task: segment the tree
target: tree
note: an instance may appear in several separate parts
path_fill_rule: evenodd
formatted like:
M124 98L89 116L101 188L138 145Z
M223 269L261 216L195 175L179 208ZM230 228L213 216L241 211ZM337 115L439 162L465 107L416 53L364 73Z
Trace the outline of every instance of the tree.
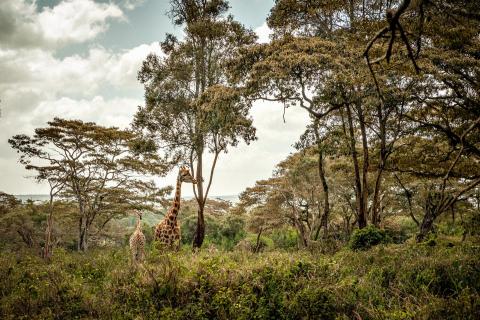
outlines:
M262 234L272 230L289 224L289 220L286 213L282 207L283 199L279 197L277 192L279 179L273 178L256 181L255 185L247 188L239 195L239 202L233 210L234 214L247 216L247 229L257 234L255 247L253 249L254 252L259 252Z
M467 196L480 182L478 175L472 174L476 169L479 156L480 102L478 93L480 88L480 60L478 56L479 47L480 7L478 2L426 1L416 1L405 0L397 2L397 7L386 10L387 24L373 36L366 47L364 54L379 92L384 91L385 83L376 79L379 68L373 67L378 64L383 68L384 62L389 63L403 54L408 57L415 70L419 75L415 90L412 95L415 104L405 116L416 130L413 134L424 141L425 153L429 154L434 153L443 160L436 171L425 170L425 164L417 169L413 168L409 169L416 174L421 173L437 180L438 187L431 189L426 199L424 217L416 240L422 241L431 229L436 218L444 212L450 210L461 197ZM460 173L465 162L469 162L474 166L467 172ZM387 43L386 50L382 47L384 43L385 38Z
M308 111L312 118L325 123L341 125L350 150L355 194L357 221L359 228L366 226L368 219L377 226L381 223L382 194L386 193L383 183L391 177L392 155L397 152L404 138L410 136L445 139L452 145L451 150L445 149L448 161L453 167L460 164L452 154L458 154L459 159L478 156L479 100L478 62L479 28L478 4L446 1L393 1L381 2L359 1L304 1L278 0L271 11L267 24L274 30L271 43L248 47L230 64L233 77L243 88L243 94L253 99L264 99L282 102L286 108L295 105ZM445 172L443 177L446 185L451 183L461 188L453 194L464 196L478 183L475 176L463 186ZM443 211L448 209L456 202L448 200L437 208ZM453 191L446 187L443 193ZM386 15L388 24L384 28ZM445 193L444 200L449 199Z
M0 191L0 214L5 214L20 204L20 201L14 196Z
M20 153L20 162L36 173L36 180L46 181L51 185L50 204L53 200L53 196L61 191L61 197L74 200L78 207L78 250L87 251L89 236L93 229L100 230L114 217L125 214L127 209L148 207L168 190L157 190L153 182L138 178L139 175L164 174L168 167L154 153L150 152L148 145L140 140L133 132L112 127L104 127L88 122L55 118L44 128L36 128L34 136L17 135L8 140L11 146Z
M233 88L229 87L225 70L224 62L235 54L239 48L253 43L256 38L255 34L225 14L228 9L228 2L221 0L173 0L171 4L170 16L176 26L184 26L185 35L184 40L179 41L172 35L167 35L162 47L165 57L151 55L144 61L138 77L145 88L145 106L138 109L133 124L134 128L155 141L158 147L171 162L181 161L189 164L198 183L192 187L198 204L197 227L193 243L194 248L201 247L205 233L204 209L212 182L219 154L228 152L228 147L234 147L242 140L248 144L255 139L255 130L248 115L250 104ZM205 166L205 156L207 152L214 156L208 174L204 174Z

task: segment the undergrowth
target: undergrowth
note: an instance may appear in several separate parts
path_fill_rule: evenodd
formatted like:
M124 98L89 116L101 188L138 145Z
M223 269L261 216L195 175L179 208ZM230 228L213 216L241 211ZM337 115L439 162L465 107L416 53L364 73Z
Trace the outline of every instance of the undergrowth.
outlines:
M435 246L404 244L379 245L364 251L343 250L331 256L300 252L266 252L258 254L233 252L205 252L195 253L186 252L164 254L150 250L146 263L137 267L130 265L127 250L95 251L84 254L56 251L52 262L47 263L32 255L21 252L4 255L0 260L0 318L5 319L263 319L480 319L480 246L473 243L463 244L457 243L452 246L439 244Z

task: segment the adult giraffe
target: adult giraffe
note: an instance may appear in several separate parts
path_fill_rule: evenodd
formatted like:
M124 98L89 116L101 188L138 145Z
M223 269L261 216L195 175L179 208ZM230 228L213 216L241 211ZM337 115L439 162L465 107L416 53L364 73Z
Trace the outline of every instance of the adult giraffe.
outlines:
M196 181L191 174L189 170L185 167L181 167L178 174L177 179L176 190L175 195L172 206L167 213L163 219L163 220L159 222L155 228L155 240L159 242L163 247L170 249L174 249L178 250L180 247L180 227L177 222L177 216L179 212L181 197L180 199L181 191L181 186L182 182L191 183L196 184Z

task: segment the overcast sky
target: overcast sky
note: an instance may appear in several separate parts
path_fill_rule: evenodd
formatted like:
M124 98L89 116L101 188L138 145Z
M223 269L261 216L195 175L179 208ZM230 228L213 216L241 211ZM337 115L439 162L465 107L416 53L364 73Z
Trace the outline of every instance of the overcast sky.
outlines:
M18 162L18 156L7 143L7 139L13 135L23 133L32 135L34 128L43 126L54 117L93 121L104 126L117 126L123 128L129 126L137 106L143 104L143 89L136 79L137 72L142 61L151 52L160 53L159 42L167 32L181 35L181 29L173 27L165 13L169 6L169 0L110 0L104 1L82 0L0 0L0 191L12 194L47 194L47 186L35 183ZM252 114L259 139L248 146L243 144L220 157L211 191L212 195L236 195L257 180L270 177L275 165L293 151L292 145L303 131L308 120L306 112L297 108L291 108L286 111L286 124L282 119L282 105L266 102L256 102L252 110ZM230 0L231 12L237 20L256 31L261 41L268 41L269 31L265 21L274 0ZM174 184L176 172L157 180L161 186ZM191 195L191 188L183 188L183 195Z

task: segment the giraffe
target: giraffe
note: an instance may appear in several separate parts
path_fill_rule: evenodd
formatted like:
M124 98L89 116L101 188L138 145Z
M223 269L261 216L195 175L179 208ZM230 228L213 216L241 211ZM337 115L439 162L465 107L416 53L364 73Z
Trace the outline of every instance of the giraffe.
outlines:
M172 207L169 210L162 221L159 222L155 228L155 240L158 240L159 243L166 248L170 249L174 249L178 250L180 246L180 238L181 234L179 225L177 223L177 217L180 207L181 184L184 182L196 184L196 181L191 174L187 167L181 167L178 174L177 178L176 191Z
M133 211L137 218L136 228L134 232L131 236L129 242L130 248L132 255L132 262L137 263L143 261L145 253L144 249L145 247L146 239L143 233L142 228L142 213L139 211Z

